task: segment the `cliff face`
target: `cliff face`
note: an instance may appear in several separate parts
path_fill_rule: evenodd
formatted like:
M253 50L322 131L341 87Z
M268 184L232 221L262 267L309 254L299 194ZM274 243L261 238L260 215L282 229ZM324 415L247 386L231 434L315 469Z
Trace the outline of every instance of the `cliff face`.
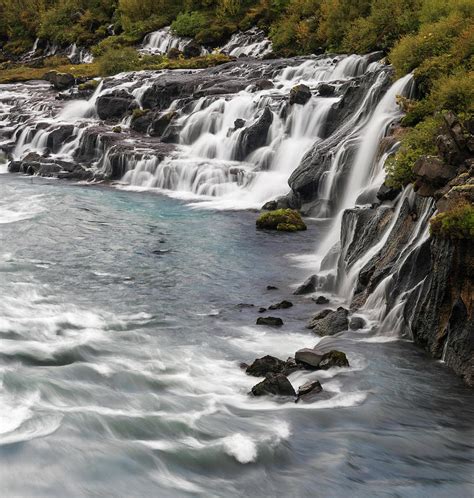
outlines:
M384 328L406 333L435 359L442 360L470 385L474 386L474 256L472 210L474 199L474 172L472 123L462 123L452 114L448 114L437 140L438 156L421 156L414 168L416 179L413 191L410 186L392 206L384 204L348 210L343 215L341 239L341 252L338 265L338 282L344 281L357 267L357 274L353 288L351 308L356 309L364 307L375 292L383 295L386 304ZM470 217L459 220L458 212L471 212ZM371 251L372 256L360 264L364 255Z

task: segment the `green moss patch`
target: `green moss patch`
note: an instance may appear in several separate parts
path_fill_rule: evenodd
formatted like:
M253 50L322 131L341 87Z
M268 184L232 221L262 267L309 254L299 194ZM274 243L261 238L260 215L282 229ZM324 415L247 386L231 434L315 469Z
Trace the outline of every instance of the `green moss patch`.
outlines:
M431 234L439 237L453 239L474 239L474 206L468 203L464 203L446 212L441 213L432 218L431 223Z
M256 221L256 227L259 229L267 229L291 232L303 230L307 229L306 225L302 219L301 215L298 211L290 209L279 209L277 210L269 211L261 214Z

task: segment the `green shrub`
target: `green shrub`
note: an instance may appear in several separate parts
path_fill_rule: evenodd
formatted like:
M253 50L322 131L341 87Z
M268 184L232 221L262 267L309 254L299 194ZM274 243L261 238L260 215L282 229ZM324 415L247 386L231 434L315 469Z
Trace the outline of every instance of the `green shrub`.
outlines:
M178 15L175 21L171 24L171 28L176 35L188 37L193 37L200 31L209 25L208 18L204 13L197 11L191 11L189 12L183 12Z
M136 70L140 69L140 59L136 49L129 47L123 47L119 49L111 49L105 52L98 60L99 71L101 75L105 76L112 75L122 72Z
M407 130L402 137L401 144L399 150L386 161L385 167L387 174L386 184L391 187L400 188L408 184L414 180L413 175L413 167L417 159L423 155L435 155L437 151L435 143L435 139L439 131L442 124L442 119L439 115L435 117L430 117L423 121L413 128Z
M431 234L442 238L459 239L474 239L474 206L466 202L461 204L446 212L441 213L432 218L430 222L430 228Z

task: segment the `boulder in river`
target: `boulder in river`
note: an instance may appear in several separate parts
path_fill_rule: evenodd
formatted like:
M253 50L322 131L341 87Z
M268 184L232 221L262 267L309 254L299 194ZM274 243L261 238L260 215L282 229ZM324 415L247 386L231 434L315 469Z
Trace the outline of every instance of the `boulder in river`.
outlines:
M316 291L317 276L315 275L314 275L310 277L294 291L293 295L303 295L312 293Z
M258 229L271 229L279 231L291 231L306 230L306 225L302 219L301 215L298 211L290 209L279 209L272 211L268 211L261 214L256 221L256 225Z
M324 296L318 296L317 298L313 298L313 301L317 304L321 305L322 304L328 304L330 302L329 299Z
M308 394L313 393L311 394L316 394L322 392L323 388L318 380L313 380L315 381L308 381L302 385L298 388L298 394L297 392L298 398L299 398Z
M185 58L191 58L198 57L201 55L202 47L194 41L190 41L183 49L183 54Z
M259 383L252 387L251 393L255 396L270 395L285 396L289 396L296 397L296 393L293 387L290 382L286 376L280 373L268 373L263 381Z
M329 97L334 95L335 91L335 87L332 85L326 83L322 83L317 86L318 93L319 95L323 97Z
M257 325L278 326L282 326L283 325L283 321L281 318L268 316L270 317L259 317L256 322Z
M350 366L345 353L340 351L332 350L324 354L318 366L318 369L326 370L335 367L348 367Z
M269 373L282 373L284 370L287 363L271 355L267 355L261 358L257 358L251 365L246 368L246 374L258 377L262 377Z
M301 365L305 368L310 369L317 369L321 361L324 356L324 353L315 349L303 348L295 352L295 359L296 363Z
M348 310L340 306L336 311L331 311L322 317L315 316L307 327L312 328L313 332L321 336L326 336L333 335L348 329L349 324L348 315L349 314Z
M309 87L303 84L299 84L291 89L290 94L289 101L290 105L297 104L305 105L310 99L312 95Z

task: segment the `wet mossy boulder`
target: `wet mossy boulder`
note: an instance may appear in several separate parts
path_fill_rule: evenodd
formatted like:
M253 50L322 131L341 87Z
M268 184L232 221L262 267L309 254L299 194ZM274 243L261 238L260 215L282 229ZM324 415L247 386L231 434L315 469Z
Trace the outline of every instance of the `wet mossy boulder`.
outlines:
M318 369L326 370L335 367L341 367L341 368L350 366L345 353L340 351L335 350L331 350L331 351L325 354L322 358L318 366Z
M258 229L271 229L281 231L286 231L291 232L295 231L306 230L307 228L299 212L292 209L276 209L278 210L269 211L261 214L257 220L256 225Z
M289 396L296 397L296 393L290 382L286 376L280 373L268 373L263 381L252 387L251 393L255 396L271 395L278 396Z

